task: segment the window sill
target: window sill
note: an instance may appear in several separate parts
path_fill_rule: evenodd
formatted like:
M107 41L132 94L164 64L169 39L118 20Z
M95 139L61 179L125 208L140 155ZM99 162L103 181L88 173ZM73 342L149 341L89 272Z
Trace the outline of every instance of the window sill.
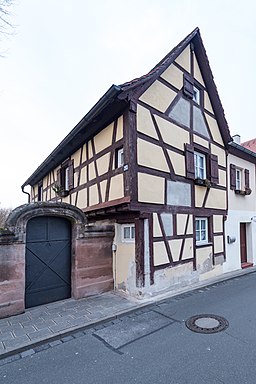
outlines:
M250 188L246 188L245 190L239 190L235 189L235 194L243 196L248 195L250 195L252 191Z
M196 244L196 247L201 248L212 246L214 244L212 242L208 242L206 243Z
M202 186L209 188L211 187L211 183L208 179L204 179L196 178L194 181L195 185Z

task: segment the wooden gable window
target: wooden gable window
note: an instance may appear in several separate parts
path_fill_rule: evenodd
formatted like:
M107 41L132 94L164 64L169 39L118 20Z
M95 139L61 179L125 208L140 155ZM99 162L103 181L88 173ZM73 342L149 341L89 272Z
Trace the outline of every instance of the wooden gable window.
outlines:
M57 172L57 184L55 188L55 192L61 196L66 196L68 195L70 190L73 189L74 185L74 168L73 161L69 161L65 162Z
M186 174L186 178L192 179L196 181L198 185L209 186L213 183L215 185L219 183L218 160L218 158L216 155L205 152L200 152L199 150L195 150L193 145L189 144L185 144L185 149Z

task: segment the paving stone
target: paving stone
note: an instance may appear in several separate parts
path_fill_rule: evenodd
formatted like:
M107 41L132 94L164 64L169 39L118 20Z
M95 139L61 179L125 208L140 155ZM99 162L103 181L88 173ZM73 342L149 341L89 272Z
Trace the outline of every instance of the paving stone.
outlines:
M51 342L48 344L52 347L54 347L54 346L62 344L62 340L56 340Z
M3 343L1 341L0 343L0 352L1 354L4 350L5 352L5 348Z
M45 337L52 336L53 332L48 328L44 329L42 329L42 330L31 333L28 334L29 337L32 341L36 340L40 340L44 338Z
M63 330L68 329L72 326L69 324L57 324L48 328L53 332L51 333L57 333Z
M0 340L3 342L14 339L14 335L10 332L6 332L2 334L1 335Z
M69 335L61 338L62 342L67 342L75 339L73 337L72 335Z
M53 320L49 319L49 320L38 322L36 322L33 324L35 328L36 327L39 330L43 329L48 328L53 325L57 325L56 324Z
M32 333L36 331L35 327L32 325L28 325L26 326L12 331L16 338L17 337L21 336L23 335Z
M21 358L20 354L15 354L17 355L10 356L1 360L0 361L0 366L3 366L4 365L20 359Z
M79 338L84 336L84 332L80 331L78 332L77 332L71 335L75 338Z
M88 323L88 319L86 319L83 317L78 317L80 318L73 319L68 322L73 326L86 325Z
M36 353L50 348L50 344L49 343L45 343L45 344L40 345L33 348Z
M23 335L25 336L15 337L15 338L11 340L7 340L3 342L6 349L9 350L15 349L23 346L29 343L30 341L29 337L27 335Z
M35 355L35 353L34 349L31 349L21 352L21 354L20 354L22 358L29 356L32 356L34 353Z

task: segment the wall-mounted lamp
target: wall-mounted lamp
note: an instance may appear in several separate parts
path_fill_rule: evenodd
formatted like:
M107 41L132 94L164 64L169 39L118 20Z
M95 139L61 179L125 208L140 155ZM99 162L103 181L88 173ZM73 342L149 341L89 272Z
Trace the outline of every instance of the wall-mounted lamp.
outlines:
M256 216L252 216L254 217L251 217L251 221L254 222L256 222Z
M234 236L229 236L228 234L227 239L228 244L231 244L235 242L236 241L236 237Z

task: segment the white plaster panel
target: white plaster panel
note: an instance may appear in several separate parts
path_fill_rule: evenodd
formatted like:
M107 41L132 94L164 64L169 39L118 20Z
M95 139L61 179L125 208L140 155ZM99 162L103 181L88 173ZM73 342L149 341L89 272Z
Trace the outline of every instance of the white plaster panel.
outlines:
M213 215L213 229L214 233L223 232L223 216L221 215Z
M81 185L87 182L87 166L83 166L85 167L81 168L80 179L80 185Z
M141 95L142 96L138 99L153 107L161 112L165 112L167 108L171 103L176 96L178 94L157 80Z
M220 190L213 188L211 188L207 199L206 202L205 206L206 208L227 209L226 192L225 190Z
M78 192L77 207L81 209L86 208L88 204L87 203L87 188L83 189L79 191Z
M174 65L172 63L161 75L161 77L178 89L181 89L183 86L183 72Z
M203 80L203 79L199 66L198 61L197 61L195 53L193 54L194 60L194 77L201 85L205 86L205 84Z
M166 237L167 236L173 236L173 215L169 213L161 213L161 218L163 225Z
M170 248L173 260L175 262L179 261L180 252L182 243L182 239L174 239L169 241L168 241Z
M173 151L169 150L167 150L168 154L172 164L175 174L182 176L186 176L185 159L185 157Z
M214 236L214 253L220 253L224 251L223 240L223 236Z
M164 203L164 188L165 182L164 178L147 174L142 173L138 173L138 201L143 202L162 204Z
M91 206L99 203L98 188L97 184L95 184L90 187L89 188L89 206Z
M137 107L137 130L149 136L158 140L158 136L156 132L154 124L152 120L151 115L149 110L143 107L138 104Z
M89 166L89 180L91 180L95 179L96 176L95 167L94 161L90 163Z
M169 263L169 261L166 249L164 242L154 242L153 245L153 249L154 255L153 260L154 258L154 266L162 265L165 264Z
M213 115L214 113L210 99L207 92L205 90L204 92L204 105L205 109L212 113Z
M222 166L226 167L226 155L225 150L213 144L211 144L211 153L216 155L218 158L218 164Z
M113 130L114 123L112 123L109 125L96 135L94 138L95 149L96 153L98 153L104 149L108 147L112 144Z
M153 213L153 237L162 237L162 233L161 228L159 222L157 213Z
M170 205L187 206L191 206L191 186L190 184L176 181L167 180L167 204Z
M185 230L187 218L187 214L177 214L176 217L176 221L177 235L183 235L185 234Z
M123 178L123 174L118 174L120 175L113 176L111 179L110 183L109 200L113 200L118 199L124 197L124 187Z
M212 117L207 114L205 114L208 124L209 127L214 141L222 145L223 145L223 142L219 127L218 126L216 119Z
M226 187L226 171L220 169L218 170L219 178L219 182L218 184L222 186Z
M201 186L199 186L195 185L195 206L197 207L201 207L203 206L203 202L206 194L207 189L205 187Z
M101 191L102 201L105 202L106 200L106 190L107 180L102 180L104 181L100 182L100 187Z
M186 237L185 242L182 255L182 260L190 259L194 257L193 240L193 238L187 238Z
M193 142L199 144L204 147L209 148L209 141L206 140L202 138L195 134L193 136Z
M170 172L170 170L165 157L162 147L141 139L137 139L137 148L138 164L151 168L161 170L166 172Z
M109 166L110 156L110 152L107 153L99 158L96 162L97 166L97 168L99 176L100 176L108 172Z
M190 73L190 46L187 46L182 52L175 60L179 65L183 67L186 71Z
M118 118L117 125L116 140L117 141L118 141L123 138L123 116L121 116Z
M154 115L160 131L164 142L175 147L179 149L184 150L184 145L185 143L189 143L189 132L166 120L156 115Z

